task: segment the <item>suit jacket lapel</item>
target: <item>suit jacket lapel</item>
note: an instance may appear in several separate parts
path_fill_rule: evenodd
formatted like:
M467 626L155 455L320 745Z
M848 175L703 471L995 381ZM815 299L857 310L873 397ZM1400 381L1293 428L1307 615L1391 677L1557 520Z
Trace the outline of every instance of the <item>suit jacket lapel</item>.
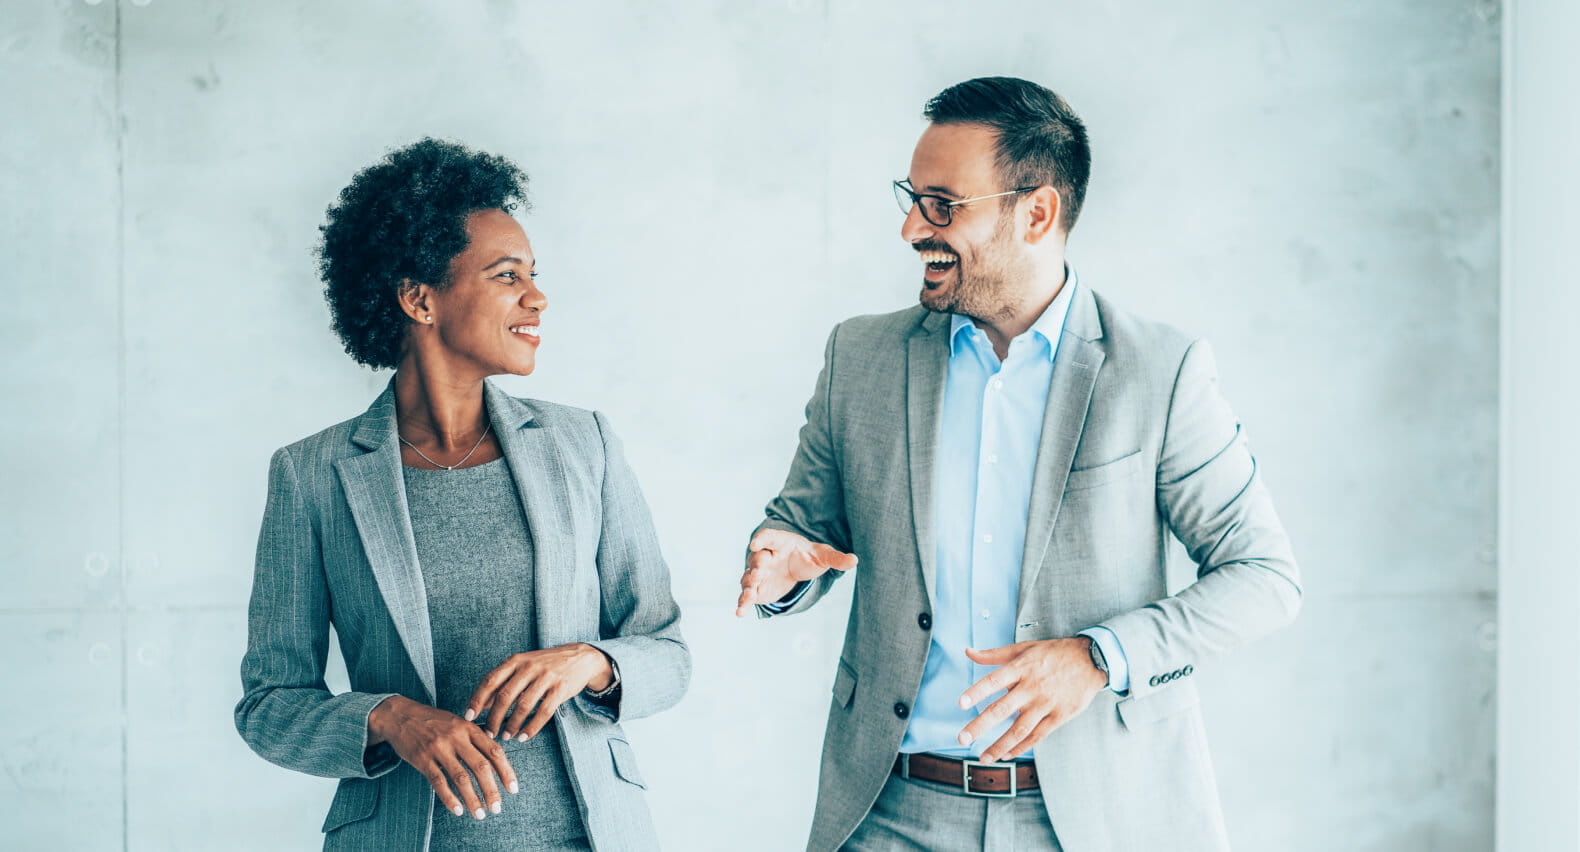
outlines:
M352 441L371 452L339 460L335 465L376 582L398 634L432 702L436 695L433 652L428 607L409 516L397 434L393 382L359 420Z
M485 401L523 506L534 553L533 580L538 644L542 649L564 644L574 638L573 626L567 622L575 575L574 543L567 532L574 529L563 458L556 430L541 423L528 405L485 380Z
M1074 293L1056 358L1040 437L1030 503L1017 606L1017 623L1024 615L1051 542L1066 483L1083 431L1097 375L1105 357L1102 348L1094 342L1103 336L1094 298L1088 289L1081 287Z
M934 498L937 452L944 388L949 356L948 330L949 324L947 315L929 313L913 332L908 342L907 394L907 425L909 470L914 528L924 585L929 602L935 601L936 549Z

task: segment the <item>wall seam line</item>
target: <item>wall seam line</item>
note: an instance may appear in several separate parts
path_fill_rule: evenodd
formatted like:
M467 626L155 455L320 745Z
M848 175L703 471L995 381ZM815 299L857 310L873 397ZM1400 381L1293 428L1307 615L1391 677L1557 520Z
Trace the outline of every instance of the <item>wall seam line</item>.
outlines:
M120 686L121 748L122 852L130 849L129 814L129 638L126 514L127 342L125 278L126 274L125 230L125 158L121 0L115 0L113 16L114 48L114 112L112 130L115 139L116 161L116 234L117 392L117 525L120 579L118 608L121 646Z

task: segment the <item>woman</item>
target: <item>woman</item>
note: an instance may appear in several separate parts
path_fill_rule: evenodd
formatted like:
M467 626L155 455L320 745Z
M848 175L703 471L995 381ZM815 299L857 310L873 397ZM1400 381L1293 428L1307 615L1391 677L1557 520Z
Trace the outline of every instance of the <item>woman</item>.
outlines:
M285 768L342 779L324 824L326 849L650 849L656 845L633 755L618 722L665 710L681 698L691 664L648 508L602 414L509 396L486 378L533 372L546 300L538 288L531 244L509 211L525 201L526 175L503 159L427 138L356 174L329 211L319 261L336 330L352 358L373 368L395 367L393 381L364 414L275 452L258 551L236 727L254 751ZM325 688L324 667L331 623L348 666L352 691L335 695Z

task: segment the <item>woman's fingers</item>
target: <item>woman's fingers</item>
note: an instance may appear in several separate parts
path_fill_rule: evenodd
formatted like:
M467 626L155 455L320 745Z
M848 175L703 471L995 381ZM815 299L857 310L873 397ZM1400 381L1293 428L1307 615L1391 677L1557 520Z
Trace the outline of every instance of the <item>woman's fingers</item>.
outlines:
M518 672L496 691L486 727L489 737L498 737L503 733L508 739L510 721L509 716L512 706L516 704L519 697L538 679L535 672L530 669Z
M528 719L534 709L543 701L551 686L544 677L532 682L529 688L521 693L507 725L505 739L518 737L522 740L529 739L536 732L529 730L523 734L522 730L527 724Z
M495 693L500 686L508 681L515 667L511 658L485 675L469 700L462 717L471 722L478 718L495 703Z
M485 755L493 766L494 773L501 779L506 790L512 794L519 793L518 779L501 744L490 738L479 728L473 728L473 742L475 747Z
M452 753L441 757L439 761L450 781L457 791L465 807L465 811L477 819L482 819L487 815L473 785L472 774L463 762Z
M493 763L483 752L468 740L458 750L458 757L469 771L481 793L482 803L490 813L499 814L502 809L502 799L501 792L495 778Z
M537 735L551 720L554 713L569 696L560 689L550 691L539 703L536 712L532 715L525 732L525 738L529 739Z
M429 782L439 800L447 810L458 816L462 815L466 812L461 801L452 789L447 776L437 762L433 762L424 767L420 767L419 771Z

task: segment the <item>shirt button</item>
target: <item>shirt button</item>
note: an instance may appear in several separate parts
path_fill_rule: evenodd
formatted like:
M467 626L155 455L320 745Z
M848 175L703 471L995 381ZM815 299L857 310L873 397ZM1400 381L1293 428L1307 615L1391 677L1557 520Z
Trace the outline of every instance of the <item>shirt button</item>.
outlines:
M903 720L909 717L909 709L906 703L902 702L896 702L893 707L893 711L898 718Z
M981 617L984 619L988 619L990 616L990 610L984 609L981 613Z
M1002 389L1003 385L1003 381L1000 379L994 379L991 383L991 387L995 390Z
M982 541L985 543L992 543L993 539L992 534L984 534L982 537Z
M930 613L926 612L919 613L919 615L917 620L920 628L924 630L930 630L932 623L932 619Z
M995 454L989 454L986 461L990 464L998 464L999 457Z

